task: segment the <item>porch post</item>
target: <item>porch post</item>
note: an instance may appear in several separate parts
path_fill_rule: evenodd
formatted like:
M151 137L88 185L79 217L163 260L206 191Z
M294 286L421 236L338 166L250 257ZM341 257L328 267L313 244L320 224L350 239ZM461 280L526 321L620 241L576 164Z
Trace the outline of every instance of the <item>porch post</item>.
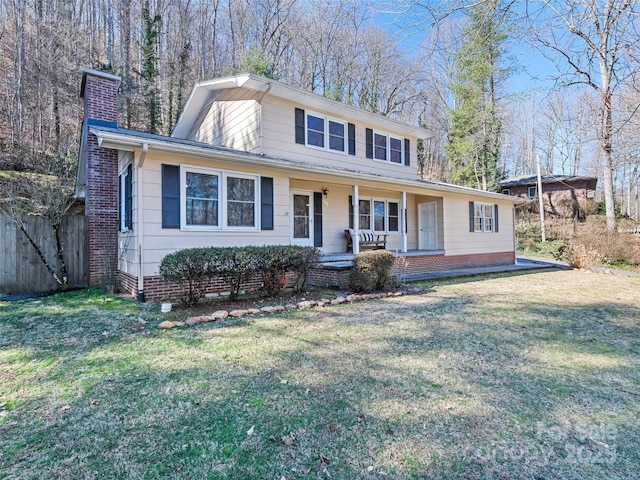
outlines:
M407 199L407 195L404 190L401 194L400 219L401 237L401 252L406 253L407 251Z
M358 185L352 185L353 219L353 224L354 236L352 240L352 250L354 255L359 253L359 201L358 197L359 193Z

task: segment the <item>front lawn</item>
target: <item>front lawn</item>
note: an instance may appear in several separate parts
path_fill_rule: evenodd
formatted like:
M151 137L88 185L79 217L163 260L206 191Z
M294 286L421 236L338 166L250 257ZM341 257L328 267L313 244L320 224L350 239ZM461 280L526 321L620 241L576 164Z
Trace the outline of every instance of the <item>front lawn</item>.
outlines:
M423 294L278 314L242 318L161 332L156 327L162 318L158 308L149 308L91 290L35 300L0 304L0 478L22 478L345 479L497 478L502 479L637 479L640 464L640 279L575 271L548 271L534 274L506 275L432 283Z

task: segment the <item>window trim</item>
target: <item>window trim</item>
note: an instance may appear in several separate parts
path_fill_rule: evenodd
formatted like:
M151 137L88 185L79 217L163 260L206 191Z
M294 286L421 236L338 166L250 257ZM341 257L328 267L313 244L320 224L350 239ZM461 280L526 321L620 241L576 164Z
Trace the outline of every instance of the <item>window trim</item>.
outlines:
M119 172L119 220L118 218L119 230L122 233L126 233L132 230L133 219L127 219L127 214L128 208L133 209L133 188L131 188L130 196L128 198L127 195L126 186L128 177L133 174L132 164L128 164ZM131 186L133 183L133 178L130 178Z
M348 122L340 119L316 112L308 110L304 110L304 145L307 147L339 154L348 154L349 150L349 141ZM308 143L309 122L308 117L310 116L324 120L323 142L324 146L319 146ZM330 122L342 125L343 127L343 150L341 150L330 148Z
M473 202L474 206L474 233L495 233L496 229L495 214L495 205L493 204L482 202ZM489 230L486 226L488 218L491 220L491 227ZM481 207L481 216L476 215L477 207ZM479 229L476 220L480 219L480 227ZM491 213L488 217L487 215L487 210Z
M527 190L527 197L530 198L536 198L537 196L537 186L529 186ZM532 194L531 196L532 188L534 193L533 196Z
M503 188L501 191L502 194L505 195L511 195L510 190L510 188Z
M405 166L406 154L407 156L405 141L403 137L386 132L374 129L372 129L372 147L373 145L372 158L375 161L395 165ZM376 135L386 137L386 144L385 149L386 159L381 159L376 156ZM396 162L391 160L391 138L400 142L400 161Z
M378 234L391 234L400 232L400 201L396 199L383 198L377 197L358 197L359 202L368 202L369 206L369 226L365 228L360 227L360 229L369 230ZM375 230L375 202L384 202L384 230ZM397 230L389 230L389 223L390 216L389 211L389 204L391 203L396 204L398 208L398 214L393 217L397 218L398 228ZM358 220L359 222L362 215L363 215L360 211L360 207L358 207Z
M180 166L180 229L184 231L260 231L261 219L261 207L260 176L241 172L213 169L205 167L182 164ZM186 177L188 172L209 175L217 175L219 179L218 196L218 215L219 225L188 225L186 222L187 217L186 212L187 201L186 196ZM228 226L227 181L229 177L250 179L254 181L254 226Z

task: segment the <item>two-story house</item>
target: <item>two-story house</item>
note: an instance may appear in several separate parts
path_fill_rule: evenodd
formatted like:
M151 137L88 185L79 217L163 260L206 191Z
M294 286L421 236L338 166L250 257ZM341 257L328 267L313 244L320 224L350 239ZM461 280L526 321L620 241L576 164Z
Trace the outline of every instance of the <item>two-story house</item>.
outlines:
M162 288L158 269L161 259L168 253L188 247L280 244L315 245L327 256L347 252L345 230L358 240L362 232L386 235L386 249L396 253L398 267L407 273L457 268L510 264L515 262L514 197L417 179L417 140L430 136L428 131L373 114L276 81L247 73L196 84L170 137L119 128L117 124L118 77L93 70L83 70L81 92L85 108L78 176L78 194L84 195L89 234L89 283L102 284L106 275L116 274L123 290L155 299ZM349 249L356 254L360 246L356 240Z

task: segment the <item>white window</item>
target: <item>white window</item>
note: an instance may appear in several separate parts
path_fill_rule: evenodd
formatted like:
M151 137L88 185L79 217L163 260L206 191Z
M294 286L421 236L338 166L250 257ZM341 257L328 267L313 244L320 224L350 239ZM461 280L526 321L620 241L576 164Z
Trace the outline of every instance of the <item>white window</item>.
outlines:
M392 232L399 232L399 206L398 202L393 202L389 201L387 202L388 212L388 226L387 231Z
M504 188L506 189L502 189L501 193L505 195L510 195L510 189L508 188Z
M256 177L237 176L225 175L226 185L226 225L229 227L243 227L256 228L256 205L257 201L256 190Z
M382 132L373 131L373 158L380 161L384 161L393 163L402 164L405 155L404 148L404 140Z
M359 228L367 230L371 229L371 203L369 199L365 200L359 199Z
M391 201L383 199L359 199L359 229L364 230L371 230L380 233L399 232L399 203L395 201Z
M528 197L531 198L535 198L537 195L537 187L533 186L529 186L531 187L528 187Z
M181 190L182 228L187 229L257 229L258 176L218 171L194 167L185 167L181 169Z
M314 147L343 153L347 153L347 126L346 122L311 112L306 112L306 145Z
M495 227L494 216L494 205L490 204L475 202L474 205L474 232L493 232Z
M132 228L132 167L130 163L125 169L123 169L119 176L119 230L122 232L129 232Z

